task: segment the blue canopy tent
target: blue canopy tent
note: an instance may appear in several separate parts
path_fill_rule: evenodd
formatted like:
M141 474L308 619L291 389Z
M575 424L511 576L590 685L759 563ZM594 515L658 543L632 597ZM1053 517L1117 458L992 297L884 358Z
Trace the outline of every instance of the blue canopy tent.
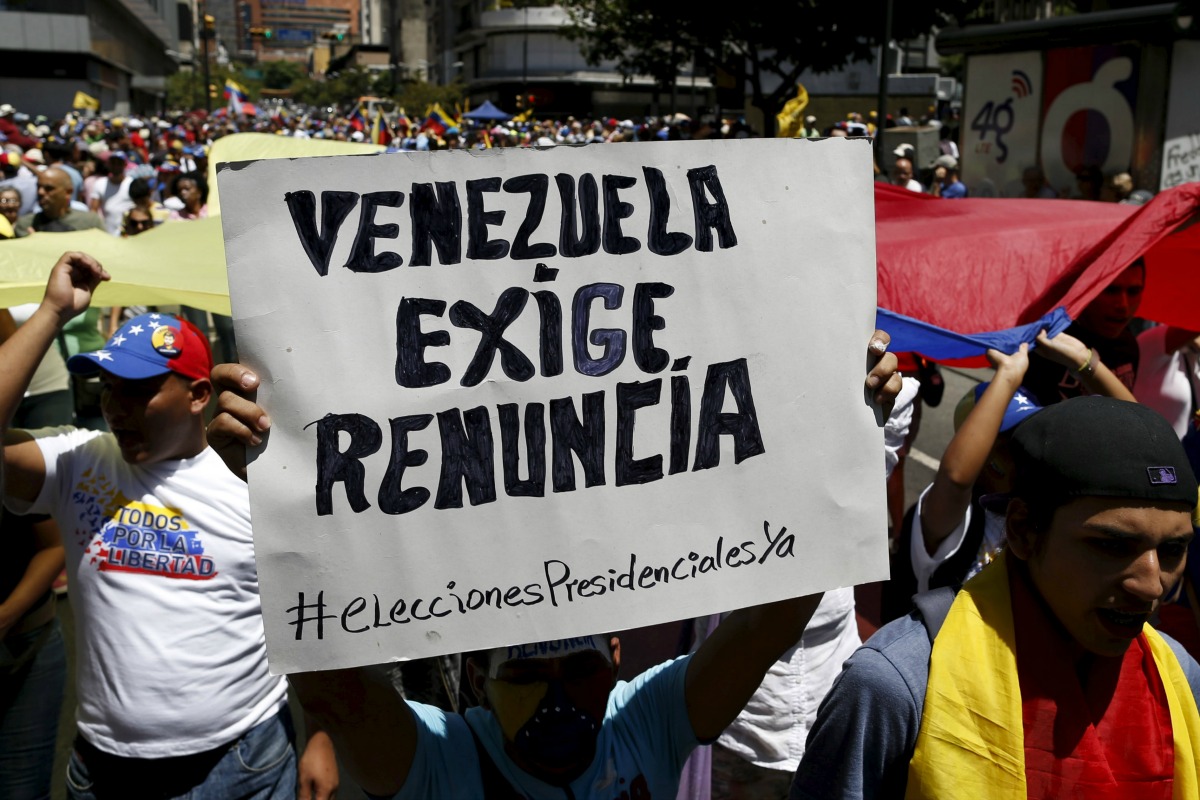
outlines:
M511 119L511 115L498 108L490 100L485 102L477 108L463 114L463 118L479 121L506 121Z

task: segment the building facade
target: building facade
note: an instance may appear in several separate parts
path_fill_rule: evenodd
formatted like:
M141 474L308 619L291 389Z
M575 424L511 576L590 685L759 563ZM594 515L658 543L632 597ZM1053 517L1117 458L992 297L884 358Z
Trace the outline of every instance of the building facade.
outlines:
M244 16L248 17L250 28L263 28L263 35L251 37L249 28L242 31L243 50L248 44L259 60L307 60L311 48L317 45L340 42L346 46L361 41L362 10L360 0L243 0Z
M167 0L0 0L0 102L10 103L23 113L58 118L70 110L77 91L99 99L103 110L121 114L163 110L167 77L191 57L180 48L180 41L192 38L191 13L188 3Z
M633 117L675 111L693 112L713 105L713 87L709 78L683 70L674 86L659 86L649 77L622 78L613 63L587 64L577 44L562 33L571 22L565 10L557 5L537 5L514 8L483 0L448 0L442 4L443 19L454 31L452 43L443 56L443 72L456 73L466 84L473 103L487 99L511 113L532 105L536 112L557 115Z

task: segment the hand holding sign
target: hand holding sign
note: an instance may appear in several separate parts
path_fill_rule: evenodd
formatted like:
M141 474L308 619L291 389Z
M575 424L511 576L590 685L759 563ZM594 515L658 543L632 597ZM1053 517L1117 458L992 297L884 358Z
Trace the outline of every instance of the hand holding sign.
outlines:
M293 674L290 679L308 713L315 715L334 737L356 782L369 792L387 797L404 787L417 748L417 731L412 712L390 685L366 668ZM764 671L798 641L822 596L817 594L734 611L691 659L685 679L686 704L691 728L700 740L713 739L732 722L763 679ZM252 371L234 363L216 366L211 379L220 392L219 411L209 426L209 439L225 443L220 452L233 471L244 470L244 447L256 445L271 425L265 409L254 402L259 379ZM891 339L885 331L875 330L867 347L868 372L863 385L881 406L890 409L902 386L895 355L885 352ZM485 685L474 663L467 664L477 691L487 697ZM611 639L613 650L619 652L618 639Z
M207 431L208 444L219 454L230 470L244 481L246 477L246 459L245 448L261 445L270 425L269 417L255 402L260 379L253 371L239 364L217 364L212 371L211 379L215 390L218 394L218 413L209 424Z

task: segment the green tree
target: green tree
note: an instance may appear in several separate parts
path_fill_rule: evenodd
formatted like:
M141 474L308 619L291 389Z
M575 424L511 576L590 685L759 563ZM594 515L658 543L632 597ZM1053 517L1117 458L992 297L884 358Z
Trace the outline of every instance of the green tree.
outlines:
M400 86L395 98L398 105L406 110L410 116L418 116L435 103L440 104L445 111L452 112L457 105L463 101L465 93L464 84L457 82L447 85L438 85L420 81L404 83Z
M167 77L167 107L173 109L201 109L205 108L203 72L199 69L177 72ZM227 80L232 79L247 89L248 97L253 100L257 95L259 85L257 81L247 78L239 71L215 63L210 65L209 84L215 93L210 102L213 111L227 105L224 95L224 88Z
M886 0L861 0L855 3L824 0L768 0L725 13L699 13L695 3L682 0L562 0L573 21L566 34L580 42L584 56L592 65L611 60L623 76L651 75L661 87L673 83L681 66L693 60L713 71L718 67L733 75L745 77L751 104L762 110L767 135L774 134L776 114L794 93L799 75L808 68L821 73L837 69L852 61L871 59L883 37ZM980 4L980 0L896 0L892 39L906 39L961 20Z
M190 109L203 106L203 85L202 75L198 72L189 70L174 73L167 78L167 107L171 109Z
M326 74L323 80L302 78L292 84L292 96L300 102L319 107L346 106L356 101L360 96L386 93L390 83L390 76L385 72L374 72L358 66Z
M290 61L277 60L259 63L262 74L262 84L264 88L275 90L288 90L297 82L307 77L307 70L300 64Z

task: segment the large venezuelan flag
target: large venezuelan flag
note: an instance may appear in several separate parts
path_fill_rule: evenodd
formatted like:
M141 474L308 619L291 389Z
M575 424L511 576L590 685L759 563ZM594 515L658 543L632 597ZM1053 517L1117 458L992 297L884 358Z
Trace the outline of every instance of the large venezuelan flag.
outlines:
M875 184L879 325L893 334L893 351L916 351L941 362L981 364L987 346L1012 352L1021 341L1032 342L1040 328L1060 331L1131 262L1143 255L1147 265L1147 283L1139 315L1160 322L1200 331L1200 231L1200 226L1190 225L1200 211L1200 184L1189 184L1164 191L1143 207L1072 200L1003 199L942 200L883 184Z

